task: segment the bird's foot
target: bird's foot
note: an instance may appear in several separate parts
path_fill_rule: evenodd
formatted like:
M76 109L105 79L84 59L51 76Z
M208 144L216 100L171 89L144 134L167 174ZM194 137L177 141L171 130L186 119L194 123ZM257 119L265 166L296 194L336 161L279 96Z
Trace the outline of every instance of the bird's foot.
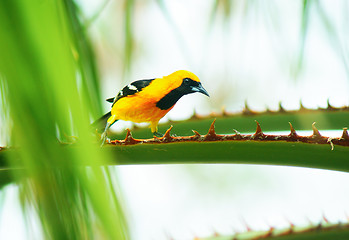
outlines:
M106 131L102 133L100 141L101 142L100 147L102 147L106 142L109 143L110 143L110 140L107 136L107 132Z
M154 136L159 138L164 137L164 136L165 135L158 132L153 132L153 134ZM171 137L179 137L175 134L171 134Z
M164 134L162 134L158 132L153 132L153 134L154 136L159 138L164 136L162 135Z

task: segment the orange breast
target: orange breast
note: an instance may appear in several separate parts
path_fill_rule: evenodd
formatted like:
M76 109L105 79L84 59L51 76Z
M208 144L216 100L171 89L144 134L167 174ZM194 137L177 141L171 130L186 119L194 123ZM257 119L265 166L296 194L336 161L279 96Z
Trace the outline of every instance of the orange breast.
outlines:
M162 110L156 107L157 99L153 97L145 95L140 92L135 94L134 95L119 99L114 105L111 111L111 114L116 116L117 119L135 122L139 123L142 122L151 122L158 121L168 113L173 107L166 110Z

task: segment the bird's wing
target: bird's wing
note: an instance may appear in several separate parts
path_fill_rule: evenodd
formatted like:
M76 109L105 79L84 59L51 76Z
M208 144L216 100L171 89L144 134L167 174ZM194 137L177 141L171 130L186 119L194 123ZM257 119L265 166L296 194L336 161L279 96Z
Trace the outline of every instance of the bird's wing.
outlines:
M105 100L114 104L112 106L120 99L127 96L132 95L140 91L151 83L154 79L146 79L142 80L138 80L131 83L126 86L121 90L119 92L116 97L107 99Z

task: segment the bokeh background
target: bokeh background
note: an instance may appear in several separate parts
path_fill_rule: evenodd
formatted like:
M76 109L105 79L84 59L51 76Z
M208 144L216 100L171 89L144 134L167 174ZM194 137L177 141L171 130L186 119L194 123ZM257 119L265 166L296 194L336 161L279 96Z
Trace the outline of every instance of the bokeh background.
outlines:
M198 75L211 97L193 94L183 97L162 121L188 119L194 111L203 115L224 110L231 112L241 112L246 104L255 111L278 110L280 104L287 110L299 109L301 103L308 108L326 107L328 101L333 107L349 106L348 62L349 4L346 0L300 1L291 0L271 1L213 0L209 1L191 0L168 1L164 0L121 0L87 1L79 0L77 3L88 29L101 78L101 99L115 96L124 85L135 80L165 76L179 69L189 70ZM288 227L291 223L301 225L316 224L324 217L334 222L347 220L349 194L345 183L349 181L349 176L345 173L321 170L287 167L244 165L162 165L109 167L117 172L122 196L122 202L129 225L131 239L192 239L196 236L210 236L217 232L223 234L231 234L251 228L257 230L265 230L271 227ZM0 239L28 239L27 226L19 209L18 187L10 184L1 194ZM134 123L119 121L111 130L122 133L126 127L132 127ZM1 136L1 146L10 141L4 132ZM102 106L106 113L111 106L106 101ZM31 231L40 236L32 225ZM340 131L326 134L340 135ZM1 123L9 122L3 116ZM2 105L3 113L7 109Z

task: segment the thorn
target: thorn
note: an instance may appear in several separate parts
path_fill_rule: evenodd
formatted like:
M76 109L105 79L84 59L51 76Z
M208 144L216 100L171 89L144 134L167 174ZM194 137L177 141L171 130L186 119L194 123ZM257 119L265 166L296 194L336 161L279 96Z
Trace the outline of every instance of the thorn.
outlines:
M173 126L171 125L170 127L165 133L161 139L163 141L167 142L172 140L173 138L170 134L171 129L172 131Z
M195 135L195 137L201 137L201 136L196 130L192 130Z
M321 221L315 228L318 232L319 231L323 229L323 225Z
M275 229L275 227L271 226L270 225L269 232L271 235Z
M315 126L316 122L313 122L312 126L313 132L312 138L313 137L321 137L321 135L317 128Z
M210 135L215 136L216 135L215 130L215 126L214 125L216 121L216 119L214 119L213 122L212 122L207 135Z
M222 116L220 114L213 111L211 111L208 116L208 118L214 118Z
M257 125L257 126L256 130L255 135L262 134L263 134L262 131L262 130L258 121L256 119L255 121Z
M327 109L325 110L335 110L337 109L333 107L330 103L329 99L327 99Z
M295 224L293 222L286 218L286 221L289 223L290 227L290 231L293 231L295 227Z
M304 107L302 100L300 100L300 107L299 111L301 111L308 110L308 109Z
M203 140L206 141L213 141L218 139L218 137L216 133L215 132L215 127L214 125L216 121L216 119L214 119L213 122L212 122L207 134L204 136Z
M137 143L137 139L136 141L132 136L131 131L128 127L126 130L127 130L126 136L124 142L126 144L133 144Z
M126 129L127 131L125 139L125 142L129 140L128 139L132 138L131 130L128 128Z
M247 103L247 100L245 100L245 103L244 108L242 112L243 115L253 115L254 113L249 107Z
M263 235L261 236L264 238L272 237L275 229L274 227L270 226L268 231Z
M283 108L283 107L281 102L279 102L279 113L283 113L287 111Z
M324 222L328 224L329 222L329 221L325 216L323 213L322 220L323 218Z
M289 122L290 128L290 132L291 130L290 136L297 136L297 134L291 123L292 122Z
M244 107L246 110L250 110L247 102L247 98L244 103Z
M232 130L234 131L236 135L241 135L241 133L235 129Z
M256 120L255 121L257 125L256 131L254 135L253 133L252 139L263 139L264 135L260 126L259 122Z
M229 116L229 113L227 112L225 107L224 106L220 109L222 109L222 116Z
M199 115L198 117L196 110L194 108L192 116L191 115L190 119L193 120L199 119Z
M349 140L349 137L348 132L346 126L344 129L343 127L343 132L341 138L342 139Z
M241 219L242 220L244 225L245 225L247 232L252 232L253 230L248 224L244 218L242 216Z

